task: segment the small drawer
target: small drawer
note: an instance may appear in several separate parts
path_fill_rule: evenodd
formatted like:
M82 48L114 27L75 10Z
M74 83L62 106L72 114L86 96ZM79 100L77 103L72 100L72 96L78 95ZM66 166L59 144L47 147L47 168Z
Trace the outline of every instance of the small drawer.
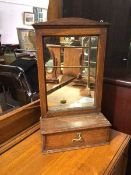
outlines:
M45 139L46 141L44 144L44 150L42 151L52 152L56 152L62 150L76 149L82 147L86 147L102 145L108 142L109 142L109 132L110 128L105 127L107 128L102 128L86 130L73 131L69 132L59 133L44 135L43 134L43 138L44 136L43 143Z

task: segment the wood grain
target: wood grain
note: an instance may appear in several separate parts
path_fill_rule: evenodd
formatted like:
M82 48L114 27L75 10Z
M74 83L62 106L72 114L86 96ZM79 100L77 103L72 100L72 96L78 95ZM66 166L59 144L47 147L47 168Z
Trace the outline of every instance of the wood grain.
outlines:
M54 47L48 46L50 53L51 54L55 64L52 66L61 66L61 60L60 57L61 59L60 55L61 51L60 53L60 47ZM56 79L61 73L61 69L59 68L54 68L52 74L53 74L52 77L53 75Z
M109 144L110 135L110 131L109 127L104 127L106 128L100 128L90 129L67 132L51 134L47 135L44 135L46 142L44 146L43 151L45 153L51 153L65 151L69 150L78 149L89 147L94 147L103 145L108 144ZM74 141L72 140L76 140L78 136L78 134L80 134L82 138L81 141Z
M110 144L103 146L98 147L88 148L60 153L51 154L43 155L41 152L41 148L40 131L38 131L8 151L1 155L0 160L0 175L11 175L9 174L17 175L24 175L22 174L30 175L34 175L32 174L39 175L81 175L117 175L112 173L113 172L118 163L119 159L125 151L126 146L127 147L130 137L127 135L116 131L112 131ZM120 172L119 175L124 175L123 172ZM124 169L124 162L122 165Z
M86 129L90 129L106 127L112 126L111 125L108 121L103 114L99 113L92 113L90 114L85 114L73 115L63 116L59 117L59 116L48 118L41 118L41 133L44 134L52 134L54 133L72 131Z
M38 55L38 66L40 94L41 114L41 118L47 118L47 122L49 117L54 117L57 111L59 113L58 118L60 117L69 115L70 112L80 114L82 115L86 107L86 113L101 111L101 106L102 86L103 76L104 62L106 39L107 23L102 23L95 21L86 19L78 18L63 18L61 19L57 19L53 21L50 21L33 25L36 31L36 43ZM96 73L95 94L94 92L95 100L90 102L88 98L85 103L81 104L82 97L88 97L89 92L85 89L79 88L69 87L68 85L51 94L47 97L47 93L46 88L47 90L46 81L45 61L46 59L44 53L44 48L47 46L42 41L44 37L53 36L58 36L62 37L67 36L99 36L98 51L97 58ZM64 58L63 65L69 69L63 68L63 74L65 75L76 76L81 73L81 68L77 68L82 65L83 61L83 48L64 47ZM90 129L86 121L83 122L83 115L82 117L76 122L72 123L68 117L68 126L66 132L70 131L79 132L83 127L79 128L74 126L81 122L82 126L85 126L84 123L85 122L86 126L84 129L86 130ZM58 126L54 130L50 126L52 125L48 124L49 129L48 130L52 129L51 134L54 134L57 129L61 130L61 132L64 132L65 122L60 122L56 117L53 126ZM98 132L99 137L101 138L100 143L101 144L103 138L103 143L108 140L106 136L104 138L103 135L104 130L107 126L107 131L110 127L105 124L102 128L102 132ZM48 136L43 135L43 149L46 147ZM57 138L57 133L54 139L59 144L61 144L62 139ZM67 101L67 104L63 105L59 102L63 99L63 94L65 97L64 101ZM43 133L46 129L46 125L42 129ZM55 64L56 57L55 59L55 55L53 61ZM94 130L99 127L95 125ZM54 116L49 114L54 112ZM67 144L65 144L65 147L70 146ZM75 68L69 68L75 65ZM93 136L95 141L95 133ZM50 123L50 118L48 122L45 123ZM42 119L41 122L45 122ZM72 131L70 125L72 125ZM65 137L69 135L67 135L61 137ZM93 133L92 131L88 133ZM50 144L52 142L49 140ZM93 140L92 144L95 142ZM100 144L97 142L98 146ZM94 132L97 133L97 130ZM52 121L53 124L53 118ZM82 145L85 146L85 144Z
M93 20L81 18L77 18L73 17L75 18L61 18L52 20L45 22L34 24L33 25L34 28L37 29L43 28L44 25L44 28L50 28L51 26L52 30L54 28L67 28L65 27L69 28L69 26L73 26L75 28L80 28L84 27L91 28L89 27L95 28L99 27L103 28L101 27L106 27L110 24L105 22L101 23Z
M74 149L78 149L82 147L88 147L97 146L109 143L110 139L110 127L111 125L105 117L100 113L96 113L92 114L83 114L57 117L45 118L41 118L41 131L42 137L45 137L42 139L43 145L43 152L49 153L57 152Z
M40 115L40 107L39 100L35 101L22 107L12 111L4 115L0 116L0 144L2 144L8 140L12 137L16 136L18 134L26 129L30 127L39 121Z

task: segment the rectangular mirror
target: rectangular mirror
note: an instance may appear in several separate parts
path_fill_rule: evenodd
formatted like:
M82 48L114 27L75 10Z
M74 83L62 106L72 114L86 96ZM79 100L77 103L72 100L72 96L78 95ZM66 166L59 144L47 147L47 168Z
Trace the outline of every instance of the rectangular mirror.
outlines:
M65 37L59 36L52 36L50 37L43 37L44 47L44 55L46 75L46 88L49 94L47 98L47 105L49 111L57 111L84 108L90 108L95 107L96 103L96 94L95 96L96 88L96 70L97 62L98 42L99 36L63 36Z

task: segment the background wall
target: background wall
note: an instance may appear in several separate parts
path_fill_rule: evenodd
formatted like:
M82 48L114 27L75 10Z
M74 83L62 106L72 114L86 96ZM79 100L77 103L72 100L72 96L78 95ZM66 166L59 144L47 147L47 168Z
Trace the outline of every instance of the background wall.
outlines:
M106 52L106 59L112 59L114 63L114 60L121 60L125 58L127 58L128 55L129 45L131 37L131 29L130 31L131 25L131 0L103 0L82 0L78 1L74 0L63 0L63 16L66 17L77 17L88 18L94 20L100 21L101 19L105 21L105 22L109 22L110 24L108 31L107 47Z
M48 4L49 0L2 0L2 1L0 0L0 33L2 36L1 40L2 39L1 43L4 44L18 44L18 40L16 27L17 28L32 28L32 26L24 25L23 20L23 13L26 12L33 12L33 7L40 7L45 9L45 15L44 13L45 22L47 19L47 12Z

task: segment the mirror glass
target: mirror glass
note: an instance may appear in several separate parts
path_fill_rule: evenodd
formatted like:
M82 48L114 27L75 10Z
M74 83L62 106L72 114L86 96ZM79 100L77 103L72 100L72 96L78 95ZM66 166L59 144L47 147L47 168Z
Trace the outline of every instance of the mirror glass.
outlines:
M98 46L98 36L66 36L64 37L53 36L49 37L43 37L44 47L44 57L45 61L46 79L46 84L48 93L47 100L48 106L48 110L70 110L70 109L86 107L89 108L95 107L95 95L96 73L97 56Z
M19 48L18 49L18 45L13 45L9 44L3 45L0 48L0 61L2 57L5 63L1 64L0 65L0 115L10 112L19 108L39 98L38 93L39 93L38 82L38 77L37 58L35 46L35 33L33 29L31 29L17 28L18 37L19 41Z

